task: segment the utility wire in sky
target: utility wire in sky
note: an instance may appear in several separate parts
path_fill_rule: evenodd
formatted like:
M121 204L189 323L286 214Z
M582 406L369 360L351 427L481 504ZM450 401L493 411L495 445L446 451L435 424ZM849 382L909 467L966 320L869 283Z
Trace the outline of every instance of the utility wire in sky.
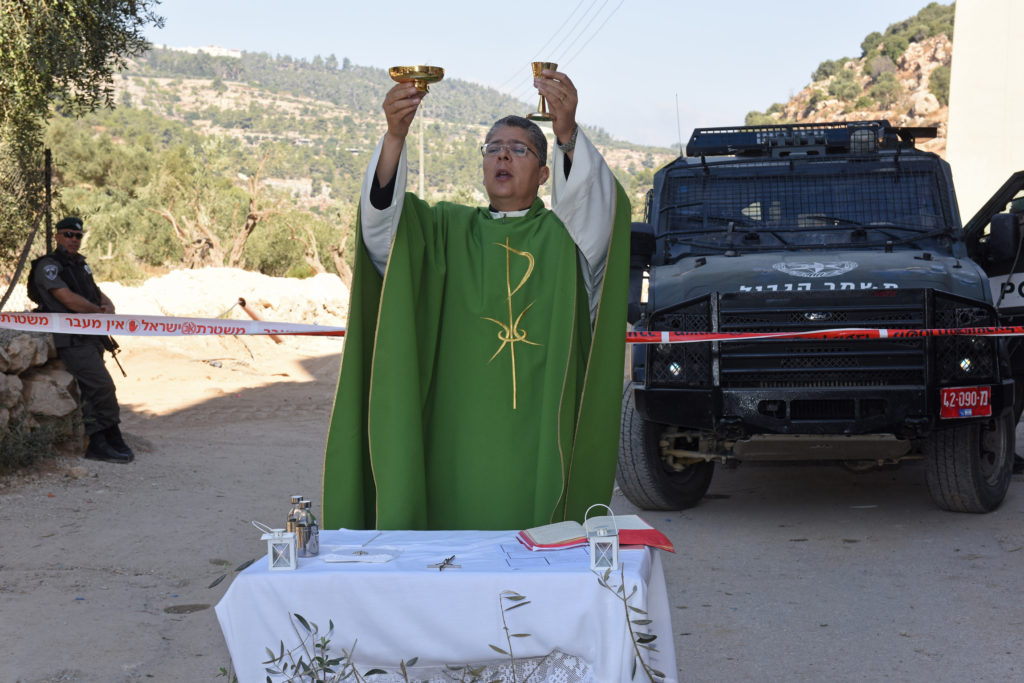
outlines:
M564 60L561 59L584 34L593 22L600 14L609 0L603 0L602 4L593 14L572 40L558 53L552 61L560 63Z
M569 24L573 17L586 0L580 0L564 21L551 35L548 39L537 51L534 56L533 61L538 61L543 52L556 36L563 35L565 27ZM502 90L512 82L523 78L523 70L518 70L508 77L497 89ZM591 0L591 7L595 1L597 0Z
M565 65L572 64L574 60L591 41L603 28L626 0L620 0L620 2L615 6L611 12L584 43L580 47L572 56L564 61Z
M583 4L585 0L581 0L562 24L536 52L532 61L539 61L545 56L544 51L556 36L564 35L565 31L564 30L571 20L577 9L579 9ZM591 7L595 1L597 0L591 0Z
M579 48L567 59L561 59L584 35L592 23L598 18L608 1L604 0L594 13L589 14L597 0L594 0L584 14L584 16L591 14L589 18L579 31L573 29L570 34L575 33L574 37L566 35L566 40L557 50L561 50L550 60L559 64L559 70L562 70L572 62L603 28L626 0L621 0L595 29L590 34ZM516 99L526 99L530 94L532 87L532 79L513 91L510 96Z
M564 46L568 40L572 46L586 30L608 2L608 0L603 0L600 6L593 10L598 0L592 0L587 8L571 28L562 34L560 43L551 50L551 55L545 60L559 64L559 69L565 65L560 62L559 56L565 52ZM527 99L533 86L532 80L521 81L522 85L516 90L513 96L517 99Z

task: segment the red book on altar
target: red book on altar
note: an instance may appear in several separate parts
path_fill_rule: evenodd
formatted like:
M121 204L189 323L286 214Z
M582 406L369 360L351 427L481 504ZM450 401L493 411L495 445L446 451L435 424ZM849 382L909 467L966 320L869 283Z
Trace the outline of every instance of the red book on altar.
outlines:
M613 529L618 528L619 546L643 545L673 552L674 548L670 540L661 532L636 515L607 516L591 517L587 519L587 527L575 521L564 521L523 530L517 534L517 539L530 550L555 550L587 545L587 528L597 528L603 526Z

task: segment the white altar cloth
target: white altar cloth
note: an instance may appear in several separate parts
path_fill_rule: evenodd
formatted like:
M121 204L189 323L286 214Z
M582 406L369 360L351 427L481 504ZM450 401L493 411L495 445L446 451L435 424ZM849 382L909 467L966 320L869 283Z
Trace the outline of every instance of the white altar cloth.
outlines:
M417 668L490 663L497 665L509 661L489 646L509 650L500 610L515 603L500 600L502 591L513 591L527 598L529 604L504 613L511 633L529 633L529 637L511 638L515 658L542 657L556 651L581 658L590 671L581 680L609 683L631 680L635 657L625 610L620 599L598 583L598 577L590 570L588 548L531 553L515 540L515 531L383 531L341 530L320 532L321 556L300 559L295 571L270 571L265 556L239 574L215 609L240 683L264 682L267 647L277 653L282 641L287 649L299 643L288 614L297 614L318 625L322 636L333 619L332 654L356 645L353 658L360 673L375 667L396 673L402 660L419 659L409 673L415 681ZM652 624L633 628L657 635L654 652L641 648L644 660L674 683L677 676L668 599L658 550L641 548L620 550L627 595L636 587L629 604L649 613L630 612L628 619L651 618ZM325 562L324 557L368 542L368 554L398 553L394 560L373 563ZM453 555L460 568L427 568ZM619 571L608 579L613 588L620 584ZM648 680L638 664L636 680Z

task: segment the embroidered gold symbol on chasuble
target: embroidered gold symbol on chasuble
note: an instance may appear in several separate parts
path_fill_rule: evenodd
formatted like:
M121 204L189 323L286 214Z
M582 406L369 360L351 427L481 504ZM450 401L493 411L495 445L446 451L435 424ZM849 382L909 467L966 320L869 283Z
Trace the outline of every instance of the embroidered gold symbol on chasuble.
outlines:
M506 243L493 243L506 250L506 296L508 319L507 324L496 319L488 317L482 318L498 325L500 329L497 336L501 344L488 362L492 361L507 347L510 353L512 374L512 408L517 410L516 344L521 342L530 345L539 346L541 345L528 339L526 330L520 329L519 325L523 317L535 302L531 302L527 305L515 316L513 306L513 297L525 284L531 276L535 265L535 258L531 253L512 248L507 237ZM525 258L527 262L526 272L516 286L512 288L511 263L512 254Z

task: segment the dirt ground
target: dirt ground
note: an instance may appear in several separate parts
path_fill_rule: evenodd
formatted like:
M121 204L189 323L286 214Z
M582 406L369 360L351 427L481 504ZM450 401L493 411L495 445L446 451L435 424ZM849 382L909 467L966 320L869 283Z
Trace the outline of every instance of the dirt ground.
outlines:
M304 494L319 508L322 450L339 364L340 341L323 339L275 343L263 338L194 341L174 350L167 344L121 340L126 379L111 364L122 408L122 430L138 458L128 465L74 459L59 463L57 472L9 478L0 487L0 636L6 652L0 659L0 681L211 681L230 661L212 608L230 582L207 588L222 573L266 551L251 519L283 527L290 494Z
M285 337L279 345L267 337L221 338L120 337L125 378L107 356L122 408L122 431L138 457L128 465L69 458L58 461L48 472L0 479L0 643L0 682L213 681L230 660L212 608L231 581L207 588L217 577L266 552L251 519L283 527L291 493L306 495L319 511L323 446L339 367L341 339ZM179 271L134 288L103 284L120 312L211 317L223 314L241 296L266 320L343 325L347 292L335 276L286 281L228 269L204 271ZM236 319L247 319L237 306L227 315Z

